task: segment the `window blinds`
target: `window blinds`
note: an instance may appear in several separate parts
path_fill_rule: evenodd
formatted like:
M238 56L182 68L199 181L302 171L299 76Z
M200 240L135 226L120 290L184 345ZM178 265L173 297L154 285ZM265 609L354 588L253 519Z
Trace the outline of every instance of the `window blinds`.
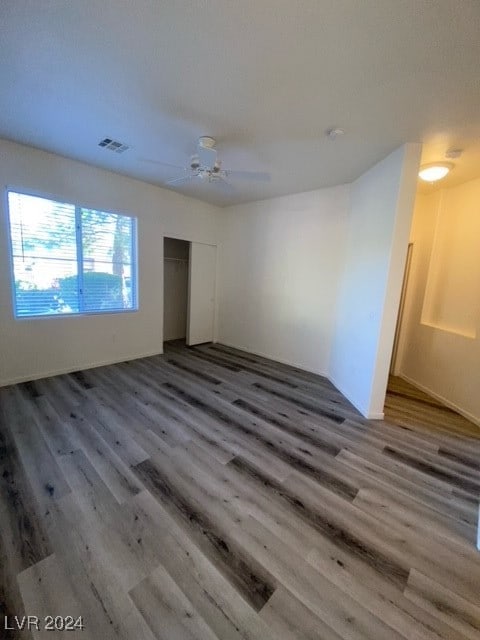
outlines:
M131 310L136 308L135 270L136 219L132 217L89 209L40 197L9 191L8 198L11 248L13 267L13 288L16 317L27 317L62 313L67 314Z

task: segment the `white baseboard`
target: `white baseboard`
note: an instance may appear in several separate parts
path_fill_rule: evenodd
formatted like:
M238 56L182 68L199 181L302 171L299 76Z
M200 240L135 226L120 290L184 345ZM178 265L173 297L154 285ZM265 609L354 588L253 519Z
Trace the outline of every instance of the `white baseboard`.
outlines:
M215 341L215 343L236 349L243 352L248 353L262 357L278 363L287 365L301 370L310 373L323 377L328 378L328 373L308 368L301 364L293 362L273 356L262 352L254 351L245 347L230 343L220 339Z
M253 355L257 355L276 362L297 368L302 370L328 379L333 385L360 413L362 415L368 419L376 420L380 420L384 419L384 412L370 412L366 411L361 407L357 405L341 387L336 382L327 372L310 369L301 364L283 359L261 352L253 351L245 347L230 343L223 340L218 340L218 343Z
M480 427L480 417L478 417L465 410L453 402L412 378L400 372L397 377L399 377L436 399L446 406L452 409L476 425Z
M86 364L78 364L71 367L57 369L30 375L21 376L0 381L0 387L32 381L70 373L78 371L86 370L119 363L163 354L163 347L161 351L150 352L131 356L124 356L119 359L109 360Z
M384 412L369 412L365 417L372 420L383 420L384 418Z

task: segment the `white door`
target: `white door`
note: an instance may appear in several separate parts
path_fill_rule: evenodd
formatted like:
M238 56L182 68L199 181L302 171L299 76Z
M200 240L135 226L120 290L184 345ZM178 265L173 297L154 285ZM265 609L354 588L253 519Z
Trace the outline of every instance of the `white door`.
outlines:
M187 335L187 345L193 345L213 341L214 333L216 263L216 246L192 242L190 246L189 269L189 289Z

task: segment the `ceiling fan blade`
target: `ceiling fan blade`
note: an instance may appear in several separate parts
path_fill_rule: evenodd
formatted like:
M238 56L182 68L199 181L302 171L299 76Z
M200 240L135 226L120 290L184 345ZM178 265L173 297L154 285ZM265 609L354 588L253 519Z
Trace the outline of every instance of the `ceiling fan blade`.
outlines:
M228 182L222 177L217 177L213 182L218 185L221 189L227 193L235 193L235 189L233 185L232 185Z
M175 186L184 184L189 182L193 179L197 177L196 175L186 175L181 177L168 180L165 184L171 186Z
M227 177L235 179L243 180L247 180L261 182L270 182L271 178L270 174L265 172L235 171L237 170L225 170Z
M180 166L167 163L147 158L140 158L140 157L136 159L138 160L147 163L164 166L167 167L181 170L185 170L185 167Z

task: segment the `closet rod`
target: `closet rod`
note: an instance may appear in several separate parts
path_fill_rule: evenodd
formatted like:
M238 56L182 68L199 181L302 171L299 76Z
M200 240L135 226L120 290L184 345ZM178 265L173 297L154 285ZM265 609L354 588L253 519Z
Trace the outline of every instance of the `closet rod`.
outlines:
M167 261L175 261L179 262L188 263L188 259L173 258L169 257L164 257L164 260Z

